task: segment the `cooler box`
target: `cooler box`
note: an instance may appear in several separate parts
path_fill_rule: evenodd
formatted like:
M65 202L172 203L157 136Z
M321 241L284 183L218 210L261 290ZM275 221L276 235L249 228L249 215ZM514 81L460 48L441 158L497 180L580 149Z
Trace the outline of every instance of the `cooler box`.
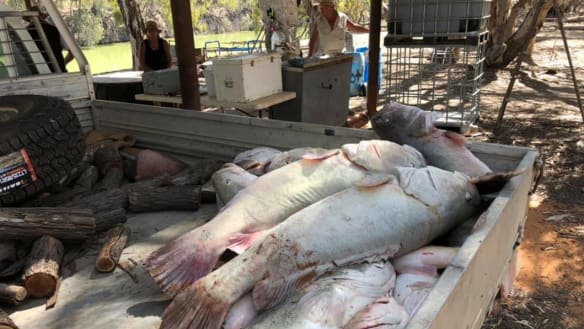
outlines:
M142 75L142 81L143 89L144 93L148 94L159 95L175 95L180 93L180 82L178 68L174 67L176 68L172 68L154 71L144 72Z
M206 80L207 86L207 92L208 96L212 98L216 98L215 86L213 70L213 66L212 65L208 65L207 67L206 65L204 72L204 76Z
M251 54L220 59L213 60L213 77L215 88L216 97L218 101L239 102L248 102L277 93L282 92L281 56L279 54L272 53L268 54Z

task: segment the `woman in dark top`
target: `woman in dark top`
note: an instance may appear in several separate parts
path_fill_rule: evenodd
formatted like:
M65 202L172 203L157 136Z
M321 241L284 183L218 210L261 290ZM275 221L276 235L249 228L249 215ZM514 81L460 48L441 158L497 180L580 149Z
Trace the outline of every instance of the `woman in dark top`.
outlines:
M159 37L160 30L159 30L155 21L147 21L145 30L147 37L141 44L140 49L140 69L144 71L150 71L170 68L172 63L169 43L164 39Z

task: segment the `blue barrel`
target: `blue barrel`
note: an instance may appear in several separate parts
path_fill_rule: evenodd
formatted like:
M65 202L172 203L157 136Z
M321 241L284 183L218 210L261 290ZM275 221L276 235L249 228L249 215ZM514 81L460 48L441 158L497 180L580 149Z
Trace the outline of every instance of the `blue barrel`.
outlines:
M364 77L363 77L365 82L368 82L369 61L368 52L368 47L361 47L356 49L356 52L361 53L363 54L365 61ZM379 63L379 72L378 83L381 88L382 76L382 63L381 59L383 58L382 55L382 51L380 48Z
M357 52L348 52L353 56L352 63L351 71L350 90L350 96L364 96L364 88L365 62L365 58L363 53Z

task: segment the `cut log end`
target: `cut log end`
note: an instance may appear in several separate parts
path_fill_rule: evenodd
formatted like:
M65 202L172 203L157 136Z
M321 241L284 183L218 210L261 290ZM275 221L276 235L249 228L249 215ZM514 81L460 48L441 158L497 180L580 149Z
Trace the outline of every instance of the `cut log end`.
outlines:
M115 269L116 263L115 261L110 258L101 258L97 260L96 265L96 269L100 272L111 272Z
M55 288L57 283L57 279L51 275L44 273L37 273L27 278L26 277L24 284L26 289L31 296L37 298L47 297L53 294Z

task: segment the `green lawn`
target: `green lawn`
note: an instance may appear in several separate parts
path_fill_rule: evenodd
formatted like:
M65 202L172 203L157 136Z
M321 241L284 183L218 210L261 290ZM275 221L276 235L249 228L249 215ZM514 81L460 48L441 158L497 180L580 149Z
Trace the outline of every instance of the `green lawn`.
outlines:
M125 43L121 43L105 45L100 45L95 47L82 49L88 61L93 74L114 71L131 69L132 65L131 52L129 41ZM226 45L230 42L239 41L255 40L257 36L255 32L251 31L236 32L221 34L195 35L195 44L197 48L203 48L206 41L212 41L217 40L221 42L222 46ZM74 61L67 65L67 71L72 72L79 71L78 64ZM171 45L175 41L170 39Z

